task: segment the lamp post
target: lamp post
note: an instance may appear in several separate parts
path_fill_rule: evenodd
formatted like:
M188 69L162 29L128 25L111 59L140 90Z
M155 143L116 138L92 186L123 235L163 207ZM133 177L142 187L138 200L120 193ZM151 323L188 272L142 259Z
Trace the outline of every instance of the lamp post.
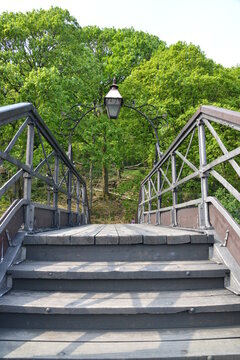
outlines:
M118 89L118 85L116 84L116 80L114 77L113 82L114 83L110 86L110 90L104 98L104 103L99 105L94 102L90 105L86 105L79 103L72 106L68 114L63 113L62 129L61 133L64 137L68 136L68 155L71 161L73 160L72 153L72 137L77 127L83 118L92 112L93 112L97 115L100 109L105 107L108 115L109 119L117 119L119 115L121 108L124 107L133 110L146 119L152 128L154 132L156 138L155 155L154 164L156 164L158 160L160 160L162 153L160 149L160 143L157 129L154 124L155 121L161 119L167 123L166 119L166 115L159 115L156 107L152 105L146 104L139 106L134 106L134 103L130 104L126 104L123 99ZM92 188L91 184L92 174L92 165L90 165L90 209L92 206ZM147 114L145 108L149 109ZM67 130L67 133L63 131L63 130ZM77 113L74 111L77 110Z
M154 124L154 121L158 119L162 119L166 121L166 115L159 115L156 107L152 105L146 104L137 107L129 104L125 104L121 95L118 89L118 86L114 77L113 82L114 83L110 86L110 90L104 98L104 104L100 105L96 105L96 101L91 105L75 104L70 110L70 114L63 114L67 116L63 119L70 121L63 127L67 127L68 133L68 155L72 161L72 149L71 142L73 134L75 130L83 118L91 112L101 108L106 107L107 113L109 119L117 119L119 115L121 108L125 107L135 111L148 121L154 132L156 138L155 157L155 163L161 158L162 154L160 147L160 143L157 129ZM73 117L71 113L76 107L80 112L80 116ZM151 116L146 114L143 110L146 107L156 114Z
M123 106L127 108L131 109L135 111L146 119L153 129L155 134L156 140L156 144L155 163L159 160L162 154L161 150L160 149L160 143L157 130L155 126L154 125L153 121L160 118L165 119L166 119L166 116L160 115L158 115L158 112L155 106L146 104L141 106L137 107L127 104L124 103L121 95L118 90L118 87L116 83L116 79L114 77L113 82L113 84L112 84L108 93L104 98L104 105L106 106L107 112L109 119L117 119L121 108ZM149 107L156 112L156 116L152 118L146 115L147 114L142 111L142 108L147 106Z

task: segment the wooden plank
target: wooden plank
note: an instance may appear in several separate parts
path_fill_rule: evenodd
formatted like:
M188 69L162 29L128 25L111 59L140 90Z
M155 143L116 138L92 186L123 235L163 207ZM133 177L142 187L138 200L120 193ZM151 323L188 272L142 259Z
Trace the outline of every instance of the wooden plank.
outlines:
M98 245L115 245L119 244L119 238L118 233L116 229L115 225L111 224L109 225L104 225L102 229L99 233L96 234L95 239L95 244Z
M103 342L138 342L172 341L189 340L223 339L232 338L240 339L240 326L233 326L231 327L203 328L190 328L170 329L148 330L91 330L83 331L61 330L52 331L41 329L0 329L0 341L5 341L9 340L14 341L53 341L58 342L62 341L65 342L69 341L73 343L77 342L81 343L86 342L96 343Z
M172 341L142 342L117 342L113 343L105 342L93 343L85 342L50 342L28 341L24 342L8 341L4 341L1 345L0 354L1 358L16 359L22 358L27 359L43 358L44 359L58 359L64 357L64 359L112 359L174 359L199 358L197 359L215 358L228 360L239 358L240 350L240 343L239 339L220 339L206 340L182 341L177 341L173 343Z
M57 245L66 245L75 244L80 236L83 235L83 243L84 241L84 236L86 239L86 235L89 234L90 241L91 243L91 237L94 242L94 235L99 231L100 225L82 225L82 226L66 228L55 230L26 235L24 242L25 245L31 244L35 244L42 245L40 244ZM93 236L90 235L93 234Z
M137 224L131 225L127 225L127 227L133 229L137 232L142 235L144 244L155 245L162 244L166 244L167 241L165 240L167 239L166 234L160 233L159 232L154 226L150 226L149 228L141 224Z
M103 263L99 262L95 263L87 262L33 262L25 262L13 267L9 272L13 275L14 278L38 278L59 279L63 278L76 279L111 278L132 278L156 278L160 279L169 278L183 278L202 277L206 278L211 277L217 277L224 276L228 270L225 266L213 263L199 262L177 262L173 263L159 262L138 263L116 262Z
M25 299L31 299L31 297L33 301L43 298L57 298L60 296L67 301L68 298L75 299L109 299L113 296L115 300L120 299L132 299L136 298L149 299L157 299L158 297L164 299L170 298L175 299L185 298L218 297L232 297L238 299L240 302L240 297L232 293L228 290L224 289L216 289L212 290L192 290L177 291L143 292L121 292L117 293L111 292L97 292L85 293L81 292L77 293L73 292L63 292L33 291L35 292L27 291L12 291L5 295L4 297L0 298L0 305L8 303L8 298L13 303L18 301L18 299L22 299L22 303Z
M162 237L162 242L164 241L164 237L166 237L166 240L168 244L177 244L190 243L191 239L191 236L202 236L202 234L200 233L191 231L172 228L164 226L157 226L145 224L137 224L133 226L135 226L144 231L146 230L152 232L152 234L157 234L157 235Z
M80 227L78 231L74 232L71 233L70 237L70 241L72 245L94 245L95 241L95 236L103 229L104 225L99 225L89 225L81 227Z
M77 238L78 238L84 242L83 238L89 236L92 240L85 238L87 245L89 240L91 244L94 236L96 240L96 244L118 244L120 239L120 244L140 243L142 238L144 238L146 244L148 243L165 244L167 238L169 243L185 243L190 242L190 239L194 239L194 242L203 242L205 237L207 243L207 235L202 232L172 228L164 226L157 226L145 224L124 224L115 225L93 224L91 225L86 225L43 232L27 235L24 242L26 244L58 244L69 244L77 242Z
M83 293L35 292L13 291L0 299L0 312L27 313L44 314L48 313L55 314L123 314L175 314L181 312L192 312L196 313L215 312L240 312L240 298L237 296L227 291L215 290L208 290L206 291L194 291L190 292L186 291L145 293L136 292L132 293Z
M119 239L119 243L127 245L128 244L140 244L143 242L143 238L141 233L135 230L135 229L133 226L132 228L122 224L116 224L115 227L117 231Z

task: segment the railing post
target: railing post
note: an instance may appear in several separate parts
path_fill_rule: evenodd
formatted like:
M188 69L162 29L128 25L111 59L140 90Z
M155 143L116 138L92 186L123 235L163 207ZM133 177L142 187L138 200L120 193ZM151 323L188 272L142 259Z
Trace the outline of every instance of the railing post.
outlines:
M54 180L53 199L53 206L55 210L54 211L54 225L55 227L59 227L60 226L60 222L58 208L58 187L57 189L59 178L59 158L58 154L55 154L54 174Z
M161 215L160 211L161 207L161 194L160 196L161 189L162 177L160 169L157 172L157 187L158 197L157 204L158 208L157 219L157 224L160 225L161 223Z
M82 212L84 220L84 224L87 224L88 222L88 216L87 201L87 197L86 188L83 184L82 189Z
M47 186L47 202L48 206L51 206L51 188L49 184ZM50 174L45 175L49 178L50 178Z
M176 207L175 207L177 204L177 189L175 186L176 180L177 182L176 164L176 155L177 154L173 153L171 155L171 159L172 177L172 194L173 208L171 212L172 220L172 226L177 226L177 214Z
M206 200L206 199L208 195L208 174L202 172L203 166L207 165L206 144L206 140L204 122L200 120L198 123L198 133L199 147L200 167L201 189L202 198L202 202L199 206L199 211L200 227L206 228L211 227L209 221L208 204Z
M25 172L23 176L24 178L24 199L26 199L28 203L27 202L25 217L25 230L29 231L33 230L34 224L34 209L31 203L32 178L32 175L27 172ZM30 167L31 171L33 167L33 159L34 137L34 123L31 119L28 124L27 138L26 153L26 165Z
M68 172L68 194L67 203L68 217L68 221L69 225L72 225L72 215L71 211L72 203L71 197L72 187L72 174L70 170ZM73 158L72 148L72 144L70 142L68 145L68 156L70 160L71 162Z
M145 205L144 200L145 202L145 185L143 184L141 188L141 199L142 203L141 208L142 212L140 221L142 222L140 223L144 223L145 218L144 220Z
M72 224L72 195L71 197L72 189L72 174L70 170L68 172L68 190L67 207L69 219L69 222L68 220L70 227Z
M76 199L77 197L76 204L77 219L77 223L79 226L80 220L79 208L80 202L80 182L77 178L76 183Z
M148 224L151 224L151 213L150 213L152 208L151 203L152 205L151 196L151 182L149 178L148 183Z
M85 211L86 213L85 208L85 199L86 195L85 192L85 188L82 184L82 210L83 220L83 224L87 223L86 222Z

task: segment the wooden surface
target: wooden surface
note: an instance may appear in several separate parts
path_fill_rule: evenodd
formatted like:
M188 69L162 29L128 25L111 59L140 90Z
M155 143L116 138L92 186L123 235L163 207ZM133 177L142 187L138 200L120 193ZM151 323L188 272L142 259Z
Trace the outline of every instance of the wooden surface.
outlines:
M211 243L212 239L203 232L199 232L166 227L141 224L114 224L106 225L92 224L58 230L37 233L35 234L31 234L26 237L25 244L62 244L95 245L115 245L120 244L124 245L133 244L168 244L193 243Z
M11 359L36 359L57 359L61 358L70 359L166 359L189 359L237 359L240 352L240 339L239 328L235 327L227 327L225 328L189 329L146 331L59 331L33 330L12 330L5 329L0 331L0 357Z
M12 267L10 271L14 278L28 278L63 279L120 279L128 278L135 279L151 278L166 279L172 278L211 277L224 276L228 270L223 264L218 264L217 263L205 260L207 261L194 261L146 262L79 262L71 261L67 262L41 261L25 261L25 262Z
M239 329L240 297L219 286L207 288L207 283L220 277L221 282L228 270L225 266L208 260L208 251L213 239L204 233L142 224L100 225L83 226L28 235L25 241L27 252L27 261L12 267L10 271L15 282L19 281L20 290L14 289L0 299L0 341L0 358L17 359L109 359L213 359L237 359L240 353L240 333ZM83 290L80 283L90 283L89 289ZM63 286L67 284L76 283L75 290ZM169 290L167 286L172 280L176 286ZM146 290L145 283L153 283L153 287ZM202 287L194 288L192 283L199 282ZM200 248L206 248L206 254L202 257ZM156 282L162 283L162 288L157 290ZM133 289L136 282L140 282L139 289ZM113 282L117 284L119 289L111 288ZM54 289L55 283L60 284L58 289ZM184 287L181 289L176 288L179 283ZM34 252L38 257L34 261ZM33 283L38 285L31 287Z
M194 308L194 313L209 312L240 311L240 298L227 290L215 289L217 290L183 291L139 292L113 293L97 293L91 292L87 293L69 292L33 291L12 291L0 299L0 312L14 312L35 313L42 314L46 313L46 309L50 309L51 314L147 314L171 314L189 311Z

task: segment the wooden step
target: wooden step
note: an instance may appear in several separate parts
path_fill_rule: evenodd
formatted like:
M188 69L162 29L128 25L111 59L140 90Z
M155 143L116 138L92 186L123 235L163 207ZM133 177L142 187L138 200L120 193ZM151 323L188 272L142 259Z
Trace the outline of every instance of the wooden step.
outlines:
M213 237L203 232L197 231L185 230L161 226L157 226L142 224L101 224L94 224L90 225L84 225L77 227L36 233L27 235L24 241L25 245L74 245L126 245L141 244L152 245L167 244L171 245L176 244L190 243L194 244L205 243L213 243Z
M85 225L77 227L51 231L29 234L25 237L24 244L27 249L27 259L41 261L98 261L138 261L191 260L204 260L209 258L209 247L213 242L213 238L205 233L201 232L171 228L160 226L133 224L126 225L120 224L110 225Z
M224 281L224 277L229 271L223 264L219 264L209 261L149 262L65 262L54 262L27 261L11 268L9 272L13 277L13 285L14 289L27 290L81 291L140 291L198 289L207 289L223 287Z
M150 328L199 326L232 325L240 323L240 298L226 290L218 290L149 292L103 293L92 293L64 292L12 291L0 298L0 322L3 327L8 327L12 323L16 328L16 322L21 327L29 327L66 328L80 328L103 329Z
M156 261L177 261L200 260L207 260L209 257L209 244L192 244L171 245L145 245L141 244L116 246L112 245L91 246L85 245L80 246L76 245L49 245L45 244L41 245L27 245L26 255L28 260L41 261L74 261L85 262L83 261L92 262L125 261L129 262Z
M57 359L61 358L68 359L109 359L199 359L238 359L240 352L240 327L220 327L222 328L192 329L184 329L137 331L49 331L42 329L37 330L15 329L4 329L0 330L0 358L17 359Z

